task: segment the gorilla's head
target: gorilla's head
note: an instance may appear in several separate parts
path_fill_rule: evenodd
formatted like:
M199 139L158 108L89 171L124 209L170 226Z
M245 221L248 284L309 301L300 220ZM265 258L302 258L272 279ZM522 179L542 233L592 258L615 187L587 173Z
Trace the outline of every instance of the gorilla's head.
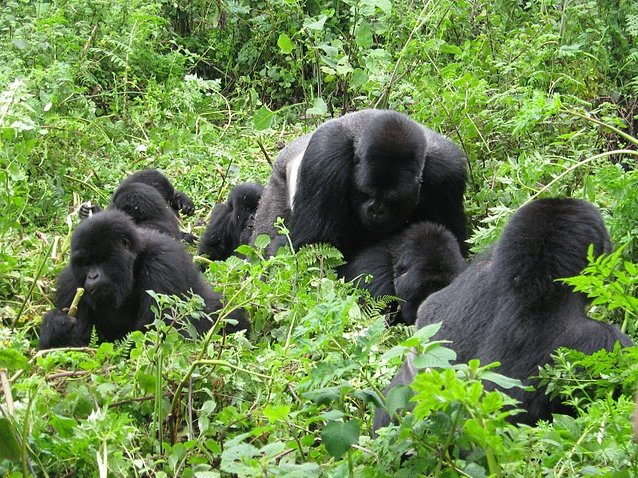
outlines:
M157 189L147 184L141 183L128 183L118 188L114 194L110 206L123 211L139 222L147 221L159 218L170 217L169 213L173 214L170 210L168 204Z
M426 153L426 139L423 130L417 123L398 113L387 111L362 132L354 145L353 188L351 195L351 205L365 228L376 233L387 233L396 229L407 220L419 201L422 177Z
M547 295L571 293L571 288L554 280L580 274L587 265L588 247L593 244L594 257L611 252L611 241L600 213L596 207L585 201L571 198L548 198L534 201L520 208L509 221L494 251L494 267L500 272L499 277L503 287L527 298L528 302L537 301L545 303L552 303Z
M392 248L394 284L396 295L406 301L402 306L401 316L403 321L409 324L415 323L418 306L431 294L447 286L466 268L467 264L462 255L458 242L453 234L442 225L430 222L420 222L408 226L395 240Z
M80 223L73 234L71 244L71 270L78 284L82 284L85 290L84 300L93 308L105 303L112 308L120 308L130 294L134 283L134 270L135 262L142 246L137 227L129 216L119 210L108 210L99 213Z
M230 193L227 202L234 212L232 220L236 221L239 229L245 227L247 222L252 218L254 221L254 215L264 189L262 185L255 183L249 182L235 186Z

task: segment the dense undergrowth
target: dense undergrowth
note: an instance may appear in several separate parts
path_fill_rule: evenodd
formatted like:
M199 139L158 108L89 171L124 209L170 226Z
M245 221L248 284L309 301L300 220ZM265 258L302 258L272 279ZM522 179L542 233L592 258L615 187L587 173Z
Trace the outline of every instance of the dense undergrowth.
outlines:
M232 1L8 0L0 5L0 370L3 379L0 415L0 475L5 476L335 476L386 477L415 476L638 476L638 463L630 423L638 366L638 351L633 348L590 356L559 350L553 366L540 371L549 389L577 407L578 417L556 416L553 422L518 428L507 423L507 396L483 391L482 380L504 381L488 363L451 366L444 344L430 342L431 328L413 337L410 327L386 327L382 306L333 276L340 254L327 247L311 247L265 260L260 244L246 252L253 260L212 263L205 274L237 306L247 307L255 326L250 336L186 338L159 320L147 334L135 333L119 344L96 344L85 349L36 353L37 331L42 313L51 307L55 277L68 259L69 239L81 201L104 203L127 172L156 166L196 201L197 213L182 226L199 235L209 210L236 183L249 179L265 182L279 146L331 116L368 106L398 109L450 137L467 152L471 170L465 205L473 227L472 246L475 253L493 242L512 211L537 196L566 195L587 199L601 208L618 252L595 262L570 284L593 297L591 316L617 324L638 340L638 153L638 5L630 1L437 1L339 0L332 2L285 0ZM373 439L370 430L374 404L409 347L420 348L428 369L416 379L417 403L415 413ZM177 320L193 305L170 302L169 314Z

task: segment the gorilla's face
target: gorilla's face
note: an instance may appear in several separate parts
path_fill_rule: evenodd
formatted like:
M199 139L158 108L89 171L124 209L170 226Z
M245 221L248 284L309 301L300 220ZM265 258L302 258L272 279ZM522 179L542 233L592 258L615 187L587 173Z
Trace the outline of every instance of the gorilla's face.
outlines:
M130 294L134 283L134 265L138 254L139 242L136 229L131 219L120 211L105 211L97 214L81 223L73 234L71 249L71 269L77 283L85 289L84 300L93 308L102 305L119 309Z
M385 234L393 231L400 227L409 217L419 202L422 177L423 159L415 156L415 152L410 150L385 151L381 148L374 151L373 155L355 155L354 168L354 185L351 199L353 208L365 228L373 232Z

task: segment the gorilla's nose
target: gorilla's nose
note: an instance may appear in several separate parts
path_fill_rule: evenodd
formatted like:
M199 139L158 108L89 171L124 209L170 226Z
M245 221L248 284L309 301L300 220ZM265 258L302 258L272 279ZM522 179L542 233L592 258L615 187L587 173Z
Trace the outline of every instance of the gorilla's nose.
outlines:
M384 202L376 201L372 201L368 207L368 214L371 219L375 222L384 222L387 218L389 214L389 209Z
M98 285L101 280L102 276L101 272L97 270L90 270L87 274L86 280L85 283L85 288L90 290L94 288Z

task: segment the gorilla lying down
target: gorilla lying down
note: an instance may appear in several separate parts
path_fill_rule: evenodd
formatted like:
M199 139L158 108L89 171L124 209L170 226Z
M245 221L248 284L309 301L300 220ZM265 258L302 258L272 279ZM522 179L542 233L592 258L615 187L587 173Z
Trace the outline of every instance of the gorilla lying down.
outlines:
M617 341L623 346L632 346L632 341L615 326L588 318L585 312L588 300L584 294L574 292L556 279L577 275L587 266L587 249L592 243L597 256L611 251L610 239L599 211L589 203L575 199L542 199L528 204L515 213L489 255L474 262L447 287L429 297L418 309L416 325L417 329L436 322L443 322L434 340L451 340L450 346L456 353L458 362L465 363L472 359L480 359L482 365L500 361L499 373L522 380L525 385L538 385L531 377L537 375L539 367L551 361L550 354L560 347L566 347L590 354L602 349L612 350ZM532 393L517 388L508 390L508 394L520 401L526 413L514 416L513 421L532 424L541 419L548 419L554 411L569 412L565 407L545 394L545 390L539 387ZM411 384L417 372L411 353L385 392L397 386ZM389 424L390 418L385 411L378 409L374 421L374 430ZM492 383L485 382L486 389L497 388Z
M191 244L195 239L190 233L182 233L179 228L179 210L188 215L193 214L195 209L191 200L183 193L174 189L173 185L160 171L153 169L146 169L132 174L122 182L113 195L108 208L121 210L129 215L137 225L159 231L177 239L181 239ZM101 206L83 204L78 215L83 219L102 210Z
M396 312L394 323L414 324L418 307L429 295L449 285L455 277L467 267L456 239L444 226L429 222L420 222L410 226L384 241L364 249L338 270L339 274L349 281L358 280L358 286L368 289L373 297L394 296L402 300L400 308L390 312ZM362 277L370 273L373 278L366 284Z
M146 291L151 290L159 293L186 297L192 293L201 296L205 303L205 312L211 315L211 320L204 318L193 319L192 323L200 334L207 331L215 322L215 313L222 308L222 296L213 291L193 264L190 256L179 242L157 231L136 226L131 218L122 211L115 209L98 213L80 223L72 235L71 248L71 262L58 276L56 298L56 309L45 314L40 331L40 349L67 346L86 346L89 342L93 325L100 340L109 341L118 340L133 330L142 330L154 320L151 308L153 300ZM227 316L235 321L237 325L227 324L224 330L229 333L248 328L249 323L242 310L235 310ZM83 287L86 291L79 304L76 318L69 317L64 311L70 305L78 287Z
M217 204L212 211L207 227L199 242L198 254L206 256L211 260L224 260L232 255L238 246L245 244L249 244L252 236L255 214L264 187L256 183L244 183L233 187L226 203Z
M323 242L333 244L349 260L359 251L388 237L408 224L426 220L444 225L454 234L465 254L466 222L463 205L466 176L466 158L456 145L446 138L397 112L385 110L362 110L328 121L317 128L315 132L300 137L284 148L278 157L268 184L262 196L256 213L253 240L261 233L272 237L270 252L274 253L286 240L273 227L278 216L284 219L294 246Z

